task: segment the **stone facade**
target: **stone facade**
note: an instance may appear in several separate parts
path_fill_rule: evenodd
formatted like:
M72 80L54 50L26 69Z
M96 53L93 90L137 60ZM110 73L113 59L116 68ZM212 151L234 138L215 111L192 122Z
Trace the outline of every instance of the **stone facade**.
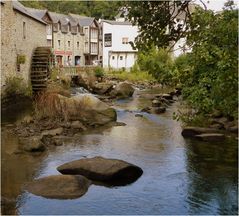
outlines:
M28 85L30 82L30 75L31 59L33 51L37 47L43 46L47 46L46 33L46 24L30 16L30 14L25 14L24 10L20 11L18 9L25 8L18 2L6 1L3 3L1 3L1 86L4 85L8 76L18 76L23 78ZM17 55L25 56L25 63L18 65L17 62Z
M77 25L73 27L70 23L65 26L66 30L66 31L62 32L61 28L62 28L60 21L57 28L53 28L53 47L54 53L57 59L58 65L69 66L84 66L85 64L84 53L84 49L83 45L84 43L84 39L83 32L81 33L80 27L81 26ZM71 29L75 27L75 32Z

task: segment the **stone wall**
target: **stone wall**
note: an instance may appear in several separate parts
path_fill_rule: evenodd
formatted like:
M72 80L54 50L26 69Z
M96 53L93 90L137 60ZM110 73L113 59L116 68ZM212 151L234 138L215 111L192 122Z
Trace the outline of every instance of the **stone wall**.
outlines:
M6 77L11 76L18 76L23 78L28 85L30 82L30 72L31 60L32 54L35 48L41 46L47 46L46 31L46 25L17 11L13 9L12 2L10 1L5 1L5 3L1 5L1 43L2 47L1 52L1 86L5 84ZM17 55L24 55L26 60L25 63L20 65L20 71L17 71ZM25 21L25 39L23 33L23 24Z
M15 21L14 23L15 17L14 12L12 8L12 3L7 1L3 2L5 3L1 3L1 86L5 84L6 78L8 76L16 75L16 53L14 43L15 25Z

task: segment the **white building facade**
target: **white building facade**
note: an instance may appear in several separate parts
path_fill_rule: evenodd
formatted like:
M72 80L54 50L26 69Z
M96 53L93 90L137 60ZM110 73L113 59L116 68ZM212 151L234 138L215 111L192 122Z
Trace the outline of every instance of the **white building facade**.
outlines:
M116 21L102 20L101 23L102 29L103 53L103 68L124 69L129 70L134 64L137 58L137 50L132 48L130 42L134 42L135 39L138 34L138 27L133 25L129 22L126 21L122 22Z

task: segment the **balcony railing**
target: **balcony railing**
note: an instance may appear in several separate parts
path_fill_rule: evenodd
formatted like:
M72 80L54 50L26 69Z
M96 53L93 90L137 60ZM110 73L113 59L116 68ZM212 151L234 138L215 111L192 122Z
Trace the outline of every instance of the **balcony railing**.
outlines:
M60 74L68 76L76 76L80 74L80 73L93 71L93 69L97 66L91 65L88 65L84 66L80 66L70 67L72 66L68 67L59 67L58 70Z

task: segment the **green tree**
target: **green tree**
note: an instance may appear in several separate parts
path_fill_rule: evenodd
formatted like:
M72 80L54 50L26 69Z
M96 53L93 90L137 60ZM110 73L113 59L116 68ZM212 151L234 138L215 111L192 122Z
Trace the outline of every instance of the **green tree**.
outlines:
M220 13L213 13L213 11L197 8L189 23L191 29L187 37L188 45L192 46L192 52L181 59L185 64L185 68L180 65L180 59L176 61L179 65L175 68L179 71L180 76L179 77L182 84L184 97L192 107L200 113L209 113L215 110L221 111L224 115L237 117L238 93L238 64L237 60L238 54L238 10L233 9L232 4L227 4L227 7Z
M142 71L146 71L162 84L168 85L172 84L173 72L173 62L171 56L167 50L163 49L157 49L154 45L149 51L145 52L141 52L139 53L137 63Z
M126 2L129 9L129 19L132 20L133 24L139 26L139 34L136 38L134 45L139 49L144 50L150 49L153 44L158 47L168 47L171 43L179 40L184 34L188 29L187 23L190 17L190 1L141 1L143 2L136 1ZM179 17L184 20L184 24L178 21Z
M21 1L22 4L28 7L31 7L39 9L48 9L49 11L61 13L65 14L69 13L73 13L81 15L89 16L97 18L112 19L115 17L118 12L119 7L124 3L120 1L95 1L97 0L91 1L71 1L73 0L67 1L40 1L34 0L36 1Z

